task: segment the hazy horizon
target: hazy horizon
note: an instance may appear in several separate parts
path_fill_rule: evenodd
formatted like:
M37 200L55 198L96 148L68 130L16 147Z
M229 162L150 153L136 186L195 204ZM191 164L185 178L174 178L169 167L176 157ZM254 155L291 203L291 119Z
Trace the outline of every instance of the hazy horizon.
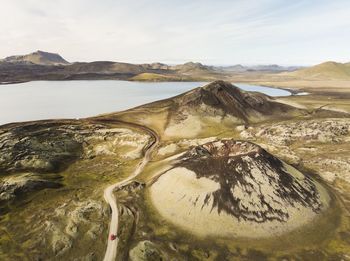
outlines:
M0 57L30 53L36 50L58 53L71 62L105 60L135 63L160 62L170 64L177 64L191 61L211 65L233 65L237 64L248 65L275 64L293 66L308 66L327 61L348 62L350 55L348 45L350 41L350 20L347 16L350 12L350 2L342 0L332 1L298 1L288 2L276 0L246 1L231 1L225 0L213 1L188 1L180 0L169 2L155 0L151 1L143 0L135 2L120 0L116 1L108 0L101 1L83 0L72 1L64 0L53 1L33 0L4 0L2 4L0 39L3 44L0 50Z
M242 63L222 64L214 64L202 63L203 65L221 67L235 66L240 65L245 67L256 66L268 66L273 65L289 67L298 66L303 66L307 67L308 66L312 66L311 64L309 65L288 64L274 63L259 63L261 64L256 63L246 64ZM63 54L52 51L48 53L52 53L60 55L63 59L64 59L71 63L80 62L113 62L128 63L127 61L123 61L117 60L119 61L107 60L102 60L80 61L69 61ZM142 62L129 62L134 64L153 63L163 63L167 65L180 65L186 63L192 62L194 63L198 63L198 61L191 61L193 60L180 62L177 63L164 61L160 62L161 61L156 61ZM4 57L0 57L0 59L9 58L7 57L26 55L37 52L47 52L49 51L41 50L35 50L37 51L32 51L28 53L15 54L11 54Z

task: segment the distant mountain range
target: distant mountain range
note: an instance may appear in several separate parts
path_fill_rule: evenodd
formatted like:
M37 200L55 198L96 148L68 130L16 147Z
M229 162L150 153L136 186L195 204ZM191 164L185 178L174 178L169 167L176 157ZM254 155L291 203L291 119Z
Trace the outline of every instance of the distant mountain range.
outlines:
M159 63L135 64L109 61L79 62L70 63L58 54L41 51L37 51L30 54L11 56L0 60L0 82L12 82L36 80L52 80L103 79L115 79L145 81L211 81L219 79L230 80L234 77L246 80L269 75L282 78L286 76L296 79L321 80L327 79L336 80L350 80L350 63L345 63L327 62L322 64L307 68L299 66L282 66L274 64L268 65L260 65L246 66L239 64L228 66L211 66L193 62L175 65L170 65Z
M31 65L31 64L38 65L74 65L69 67L74 71L79 72L104 72L109 73L120 72L124 73L127 72L132 73L136 72L140 73L149 70L167 70L178 71L182 73L205 72L213 71L230 72L242 72L257 71L272 72L293 71L302 68L302 67L295 66L287 67L274 64L270 65L264 65L244 66L239 64L230 66L210 66L195 62L189 62L177 65L169 65L161 63L139 64L135 64L116 62L104 61L88 62L90 63L82 62L70 63L58 54L46 52L38 50L38 51L25 55L20 55L10 56L0 60L0 63L5 63Z
M286 72L298 70L305 67L299 66L282 66L274 64L268 65L261 65L245 66L238 64L237 65L218 67L215 68L228 72Z

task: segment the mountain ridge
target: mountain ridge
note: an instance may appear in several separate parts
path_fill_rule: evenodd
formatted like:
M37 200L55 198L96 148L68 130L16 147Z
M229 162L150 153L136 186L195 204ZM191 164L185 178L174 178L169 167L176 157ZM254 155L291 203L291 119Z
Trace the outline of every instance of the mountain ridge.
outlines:
M317 65L299 70L289 73L287 73L288 75L298 77L313 79L340 79L349 80L350 78L350 63L340 63L332 61L328 61Z
M9 56L1 60L0 61L0 62L11 63L27 64L46 65L67 65L70 63L63 58L63 57L56 53L45 52L43 51L38 50L38 51L29 54L23 55L19 55Z
M0 60L0 83L8 83L29 81L36 80L87 80L108 79L138 81L204 81L211 82L215 80L224 80L234 82L283 82L287 80L305 80L309 81L326 80L330 80L334 81L339 80L350 80L350 63L339 63L330 61L310 67L292 66L283 66L275 64L250 65L250 66L239 64L228 66L217 66L207 65L193 61L180 64L171 65L159 62L134 64L125 62L105 61L81 62L76 62L70 63L63 58L58 54L40 51L37 51L30 54L24 55L10 56Z

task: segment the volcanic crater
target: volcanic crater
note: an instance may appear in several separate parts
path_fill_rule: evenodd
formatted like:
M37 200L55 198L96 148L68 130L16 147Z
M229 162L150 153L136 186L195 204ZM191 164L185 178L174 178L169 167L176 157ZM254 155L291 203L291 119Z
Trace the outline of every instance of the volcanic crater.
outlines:
M291 166L275 157L257 145L249 142L230 140L220 140L194 147L178 157L172 169L164 173L150 188L150 194L152 202L161 215L173 223L192 232L203 236L212 235L227 235L241 237L263 237L281 234L308 223L321 214L329 205L330 198L328 193L322 185L310 177L303 174Z

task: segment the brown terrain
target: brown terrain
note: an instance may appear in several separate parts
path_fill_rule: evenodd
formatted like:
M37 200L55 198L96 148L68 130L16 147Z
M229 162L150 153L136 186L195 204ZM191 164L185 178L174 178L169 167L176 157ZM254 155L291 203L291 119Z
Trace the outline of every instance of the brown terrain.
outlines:
M285 97L271 97L260 93L243 91L226 81L215 81L180 95L127 110L78 120L50 120L0 125L0 260L101 260L107 253L109 222L113 213L103 198L106 188L111 188L111 194L117 203L117 229L116 260L349 260L350 240L350 111L348 91L345 87L324 88L295 86L298 90L311 91L311 95L296 95ZM23 62L24 57L0 62L1 82L9 82L45 79L120 79L143 80L239 79L248 82L293 83L304 81L308 83L320 82L322 70L270 67L247 69L242 66L227 68L210 67L195 63L173 66L158 64L133 65L121 63L103 62L42 65L35 59ZM334 83L333 74L323 79ZM341 65L332 66L336 72ZM341 81L348 81L345 75Z

